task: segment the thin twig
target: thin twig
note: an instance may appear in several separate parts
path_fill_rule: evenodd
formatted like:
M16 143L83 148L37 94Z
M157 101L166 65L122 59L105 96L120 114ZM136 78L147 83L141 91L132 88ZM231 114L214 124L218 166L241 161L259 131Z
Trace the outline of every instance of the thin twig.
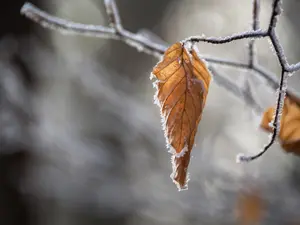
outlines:
M280 131L280 127L281 115L284 105L284 100L286 95L287 89L287 83L288 77L286 67L289 66L287 61L282 47L277 37L275 29L277 24L278 18L282 10L280 6L282 0L274 0L273 2L272 13L268 29L268 35L275 50L282 69L279 86L278 93L278 97L276 103L276 110L274 116L273 123L272 121L273 128L273 132L271 138L269 142L262 151L255 155L251 156L245 156L240 153L237 157L237 162L248 162L258 158L264 154L274 143Z
M254 0L253 3L253 11L252 16L253 14L252 18L253 22L252 23L252 29L254 30L258 30L259 28L259 21L260 5L260 1L258 0Z
M238 62L224 59L217 58L206 56L202 56L202 60L203 59L210 63L217 64L225 66L234 67L240 69L250 70L249 65L245 63Z
M278 18L278 17L281 13L282 10L280 6L281 0L273 0L272 9L272 13L270 19L268 30L269 34L271 31L272 30L274 30L277 24Z
M246 104L254 109L259 114L263 112L263 110L261 106L256 102L247 86L243 89L227 78L219 72L212 66L209 66L209 69L213 75L214 82L223 87L229 92L231 93L235 96L239 98L242 98Z
M252 20L252 30L255 31L259 29L259 20L260 4L259 0L253 0L253 5ZM255 41L253 38L249 43L249 67L252 68L253 68L254 63L256 63L255 60Z
M250 83L249 78L248 76L245 76L245 81L244 85L241 89L242 93L243 93L245 102L249 104L257 113L262 113L264 109L257 103L254 97L252 92Z
M115 3L115 1L107 0L105 0L104 3L106 7L106 10L109 22L111 27L115 29L117 32L123 29L122 26L121 19L119 14L118 9Z
M21 13L35 22L46 28L59 31L64 34L80 34L86 36L117 39L113 28L109 28L99 25L90 25L77 23L73 22L53 16L41 10L32 4L30 3L25 3L21 9Z
M25 3L21 9L21 14L25 15L28 18L36 22L42 26L46 28L59 31L65 34L81 35L85 36L102 38L120 40L133 47L134 47L140 51L144 51L145 53L159 57L164 53L167 48L168 47L151 42L139 35L136 35L126 30L121 29L121 33L117 33L115 29L111 27L106 27L99 25L92 25L77 23L59 18L51 15L41 10L32 4L30 3Z
M279 93L276 105L276 111L273 123L274 127L272 137L270 142L258 155L249 157L243 156L239 158L242 161L250 161L257 158L266 152L274 142L276 137L280 130L280 116L284 101L285 95L292 96L298 96L290 90L287 92L286 86L288 74L300 70L300 62L290 65L287 60L275 30L277 24L278 18L281 13L281 0L273 0L272 11L268 28L267 30L263 30L259 29L259 16L260 0L253 0L252 30L231 35L224 37L212 37L194 36L186 39L183 41L192 43L203 42L214 44L223 44L232 42L238 40L247 39L251 39L249 46L249 64L227 60L207 57L202 58L211 63L229 66L236 68L244 69L256 72L260 76L264 77L271 87L275 90L279 87ZM60 31L66 34L74 34L95 37L119 40L124 42L140 51L160 58L169 46L159 44L150 40L139 34L135 34L123 28L117 7L114 0L105 0L105 4L110 27L91 25L76 23L53 16L41 10L29 3L25 3L21 10L21 14L47 28ZM255 58L254 39L262 38L266 37L270 39L277 56L279 62L282 68L281 78L279 83L274 75L255 62ZM218 83L240 97L243 97L245 101L249 100L254 101L250 104L256 104L252 96L246 96L247 89L238 91L239 87L225 78L218 79L218 73L214 73Z
M224 37L209 37L205 38L204 36L198 37L200 36L192 36L184 40L186 42L190 42L195 43L202 42L214 44L222 44L229 43L233 41L238 40L253 38L257 39L258 38L262 38L268 36L268 32L266 31L261 30L257 30L255 31L247 31L240 33L239 33Z
M288 76L284 70L282 70L279 88L277 101L275 114L274 115L274 119L272 124L273 128L273 132L270 139L269 143L264 147L262 151L255 155L251 156L246 156L242 154L238 154L237 157L237 162L248 162L256 159L263 155L265 153L266 153L269 148L274 144L278 134L279 134L280 130L281 113L283 109L283 104L285 97L286 93L285 89L286 83Z

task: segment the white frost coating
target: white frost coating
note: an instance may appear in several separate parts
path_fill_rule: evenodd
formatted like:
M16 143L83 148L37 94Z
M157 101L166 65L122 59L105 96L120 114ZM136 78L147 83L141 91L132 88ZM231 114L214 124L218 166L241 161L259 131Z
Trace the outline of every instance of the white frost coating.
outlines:
M176 155L176 151L175 148L171 145L167 143L167 146L169 150L168 152L172 154L172 155Z
M137 42L126 38L125 43L132 47L136 48L139 52L145 51L145 49L143 45Z
M268 125L269 127L273 129L274 127L273 122L269 122Z
M93 25L77 23L56 17L49 14L41 10L32 4L30 3L25 3L21 9L21 14L38 23L43 27L58 31L64 34L82 35L103 38L114 39L118 39L114 32L114 29L105 27L100 25Z
M187 145L185 145L183 149L178 153L175 154L176 159L177 158L180 158L184 156L187 151L188 153L188 149L189 150Z
M193 45L191 42L185 42L183 46L185 49L188 55L189 59L191 63L192 65L193 63L193 58L191 52Z
M157 90L158 86L159 80L155 80L152 84L153 88L156 88Z
M157 77L151 72L150 75L149 79L152 80Z
M104 2L105 4L107 15L108 16L110 21L108 22L112 23L109 25L117 30L121 30L122 28L121 21L118 10L117 6L114 0L105 0Z
M153 88L156 88L156 91L153 98L154 102L154 104L155 104L161 108L161 106L160 102L158 98L158 91L159 93L158 86L159 80L157 80L153 82ZM163 120L162 112L160 109L161 113L161 117Z
M190 179L190 176L188 172L186 177L185 184L182 188L180 185L175 179L176 175L177 177L178 171L178 165L176 165L175 160L175 156L174 154L171 158L172 168L172 172L170 176L170 178L171 178L173 182L176 186L179 192L180 191L188 190L188 183Z
M269 140L271 140L273 135L274 134L270 133L268 135Z
M283 81L282 90L280 90L278 89L276 93L277 93L277 99L279 96L279 94L281 94L281 98L279 100L279 105L278 116L277 121L275 121L276 113L277 113L275 109L272 118L273 118L272 121L273 125L275 122L276 126L277 136L278 136L280 132L281 120L282 115L284 106L285 99L286 95L287 85L287 81L288 75L286 75L286 73L283 76Z
M164 115L163 117L162 106L158 98L158 82L160 82L161 81L157 80L153 82L153 87L156 88L156 91L154 95L154 105L155 103L158 107L159 105L160 111L161 122L162 130L163 130L166 143L166 146L168 150L169 148L169 152L173 154L173 149L171 149L171 146L167 136L166 125L166 121Z
M111 2L111 0L104 0L104 3L107 8L105 9L110 13L112 13Z

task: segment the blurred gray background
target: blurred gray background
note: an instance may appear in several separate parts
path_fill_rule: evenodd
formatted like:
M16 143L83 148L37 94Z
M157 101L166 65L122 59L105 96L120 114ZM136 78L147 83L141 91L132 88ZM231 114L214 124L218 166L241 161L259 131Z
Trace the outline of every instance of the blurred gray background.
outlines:
M295 156L285 154L277 142L265 156L249 164L236 164L235 155L241 152L253 154L259 151L268 140L268 134L258 128L262 116L256 114L243 102L212 81L202 120L199 127L189 169L191 179L188 191L179 192L169 177L171 170L170 155L167 151L160 122L159 109L153 102L154 89L149 78L150 72L158 60L116 41L74 36L66 36L54 31L47 30L19 15L19 11L24 1L15 1L1 6L0 37L0 214L0 225L92 225L96 224L125 225L219 225L244 224L237 215L238 208L237 203L241 193L258 190L263 203L262 216L258 224L283 225L300 224L300 160ZM168 0L141 1L137 0L116 0L124 27L130 31L148 34L154 33L168 43L173 43L192 35L223 36L246 30L251 26L252 4L250 0L186 0L182 1ZM103 0L36 0L32 2L44 10L58 16L78 22L108 25ZM299 19L300 1L290 0L283 3L284 11L277 28L280 39L289 61L294 63L300 60L300 48L298 44L300 27ZM249 78L252 93L263 108L273 106L276 94L265 81L250 72L218 67L218 71L240 84ZM247 61L247 40L223 45L198 44L200 54ZM258 62L278 75L281 70L268 40L258 40L257 45ZM272 0L263 0L261 4L261 27L265 28L268 24ZM296 90L300 89L300 73L295 73L288 84Z

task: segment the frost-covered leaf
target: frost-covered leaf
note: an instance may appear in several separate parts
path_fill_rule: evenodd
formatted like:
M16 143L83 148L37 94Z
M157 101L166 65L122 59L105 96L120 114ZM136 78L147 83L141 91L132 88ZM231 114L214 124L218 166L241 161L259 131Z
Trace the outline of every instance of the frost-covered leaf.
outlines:
M288 96L285 100L282 115L280 129L279 137L282 147L286 152L295 154L300 155L300 108L299 104L290 98ZM272 121L275 110L274 108L268 108L265 112L262 119L261 123L261 127L271 133L273 129L269 125Z
M204 62L199 57L193 48L190 52L179 42L167 49L162 60L153 69L152 74L158 79L154 83L157 89L155 96L155 100L160 108L164 132L168 147L173 155L172 157L173 171L171 177L179 190L187 189L187 171L190 159L190 154L194 144L194 140L197 129L205 104L211 78L211 76Z

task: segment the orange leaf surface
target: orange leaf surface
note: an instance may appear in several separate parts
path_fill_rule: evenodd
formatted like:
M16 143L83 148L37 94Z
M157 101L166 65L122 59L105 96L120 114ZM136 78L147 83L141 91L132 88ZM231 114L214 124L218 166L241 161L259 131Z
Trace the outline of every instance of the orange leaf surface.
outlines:
M256 190L252 190L249 192L243 192L239 195L237 204L236 208L239 224L244 225L249 225L258 224L261 222L265 210L262 198L261 199L260 193Z
M300 107L295 101L288 97L286 97L284 104L281 121L279 137L282 147L286 152L295 154L300 155ZM274 108L270 108L265 111L261 123L261 127L267 131L272 132L273 128L269 127L269 123L272 122L273 116L275 110Z
M157 80L155 84L157 91L155 95L156 102L160 108L163 126L165 134L167 145L173 155L172 157L173 171L171 177L179 190L187 189L187 171L190 159L190 155L194 142L195 136L205 103L211 78L211 76L204 62L198 56L194 49L189 53L182 43L177 42L168 49L167 49L161 62L156 65L151 73L155 76Z

